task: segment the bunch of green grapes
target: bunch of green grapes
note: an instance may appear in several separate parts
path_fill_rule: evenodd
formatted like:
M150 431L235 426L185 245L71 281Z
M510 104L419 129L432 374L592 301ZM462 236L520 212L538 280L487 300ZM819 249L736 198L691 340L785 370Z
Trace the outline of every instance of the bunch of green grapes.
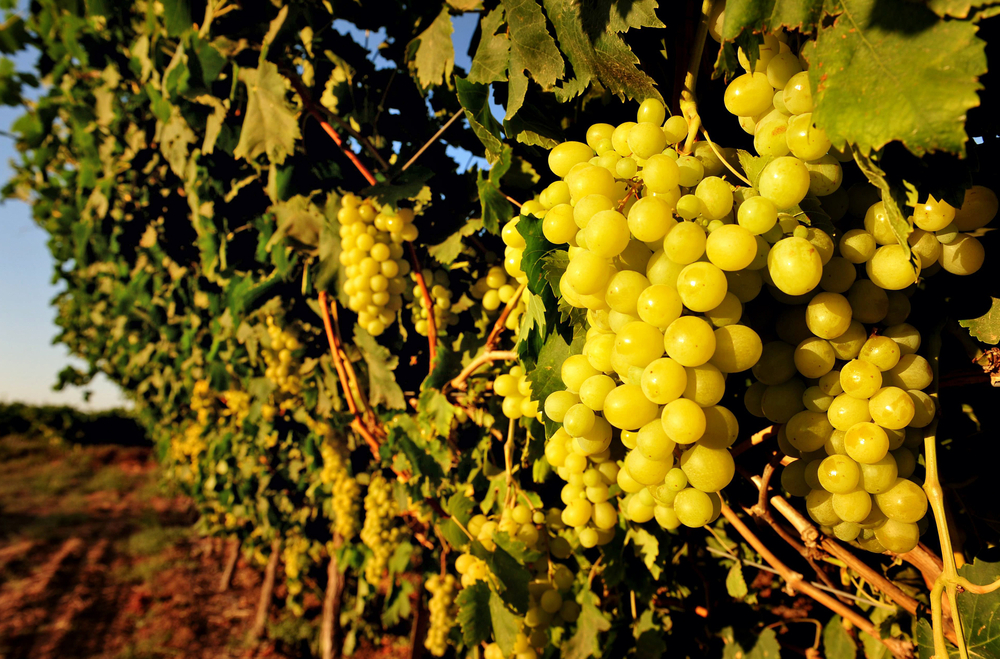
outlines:
M242 427L250 409L250 396L248 392L237 390L229 390L223 393L223 401L226 408L223 412L223 416L229 416L233 418L238 427Z
M358 531L358 515L360 508L360 487L355 479L348 473L346 457L341 447L333 441L332 434L319 433L325 439L320 448L323 465L320 475L320 481L329 488L331 494L329 515L332 521L331 530L345 540L353 538Z
M422 274L432 300L435 324L436 329L439 334L445 332L447 328L458 323L458 316L451 311L453 294L449 287L450 283L447 271L425 269ZM416 281L415 273L410 272L413 281L411 310L413 323L417 333L423 336L427 336L429 330L428 321L429 316L422 293Z
M486 275L477 280L470 290L473 297L480 300L484 309L488 312L493 312L508 304L513 297L518 296L516 303L505 321L505 327L509 330L515 331L519 327L521 318L525 310L524 296L519 293L519 279L525 279L522 272L517 278L509 275L503 266L492 266ZM523 250L523 239L515 230L514 234L521 240L521 246L515 249ZM508 246L508 250L513 249Z
M495 547L494 532L505 532L510 538L524 543L529 549L548 550L550 543L549 531L561 528L558 510L550 510L548 514L540 510L534 510L523 504L518 504L512 507L503 509L498 520L491 520L481 513L470 518L467 529L472 536L490 550Z
M296 534L285 539L281 554L285 572L288 595L286 599L286 606L297 616L301 617L304 613L304 607L299 597L303 589L302 574L313 563L318 561L319 544L300 535Z
M403 307L402 295L407 288L405 278L410 271L409 263L404 259L403 243L418 238L418 230L413 223L414 213L410 209L387 206L380 207L371 199L362 199L351 193L343 197L338 217L340 223L341 249L340 262L345 268L344 292L349 296L349 308L358 314L358 324L374 336L381 335L394 320L396 312Z
M279 392L291 396L297 396L302 390L301 380L298 373L299 363L294 353L303 347L297 338L286 329L278 326L273 317L269 315L266 319L267 331L270 341L270 345L264 347L262 351L266 366L265 376L275 383Z
M494 392L503 397L502 408L504 415L511 419L518 419L522 417L535 418L540 418L539 401L533 399L531 384L527 378L524 369L518 365L514 365L507 374L498 375L494 383Z
M456 559L455 567L460 576L461 584L463 588L469 587L480 581L487 581L490 574L490 570L486 562L470 553L464 553L459 555Z
M551 642L548 628L575 622L579 616L581 607L572 597L572 589L575 582L575 574L564 564L556 564L550 569L547 562L543 559L535 573L535 578L528 583L529 595L529 607L514 643L514 654L519 659L536 659ZM484 656L488 659L502 659L503 655L499 647L494 642L486 646Z
M618 505L634 523L654 519L665 528L700 527L718 517L721 501L718 494L731 480L736 469L729 448L739 434L735 416L721 403L728 374L749 370L761 355L762 344L757 332L741 322L744 305L760 293L772 246L760 233L736 221L737 210L761 197L752 189L736 188L720 176L725 165L710 144L683 156L670 146L686 138L688 125L680 116L667 119L661 102L648 98L639 108L636 122L594 125L587 131L587 144L567 141L550 151L549 168L568 185L570 202L547 210L542 226L549 241L568 244L569 264L559 284L561 297L572 306L587 309L588 331L583 354L570 357L561 367L565 390L551 394L544 412L563 428L549 440L550 463L562 465L566 524L580 528L594 521L587 543L616 528L618 511L602 497L610 474L627 495ZM627 451L622 468L613 474L601 472L601 463L621 450Z
M365 515L364 525L360 533L360 541L373 552L365 564L365 580L372 585L378 585L401 538L401 530L393 523L399 511L391 486L381 472L376 472L372 475L364 501Z
M448 637L456 619L455 598L457 593L455 576L448 574L443 577L436 575L431 576L424 584L431 596L428 606L429 616L429 625L424 643L425 648L429 650L432 655L440 657L444 655L448 647Z

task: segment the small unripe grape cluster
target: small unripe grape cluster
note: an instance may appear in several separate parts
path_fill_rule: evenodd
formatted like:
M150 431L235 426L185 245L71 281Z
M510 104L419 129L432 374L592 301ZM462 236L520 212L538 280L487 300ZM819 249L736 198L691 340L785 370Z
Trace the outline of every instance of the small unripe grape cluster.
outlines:
M488 270L487 274L479 278L471 288L471 293L473 297L480 300L484 309L488 312L494 312L510 302L513 297L518 294L519 286L518 279L513 276L509 276L503 266L493 266ZM525 310L524 295L519 295L518 300L505 321L505 328L514 331L519 327L521 318Z
M441 269L434 271L426 268L422 273L425 285L432 300L436 332L441 335L449 327L458 324L458 316L451 311L453 294L450 288L450 282L447 271ZM429 329L428 320L429 316L421 290L416 281L415 273L410 272L413 281L411 311L412 309L412 320L416 332L423 336L427 336Z
M348 193L342 200L342 206L339 212L341 247L340 263L345 267L346 280L343 289L349 297L348 307L358 314L358 324L373 336L379 336L394 321L396 312L403 307L402 295L407 288L405 277L410 271L409 263L404 259L403 243L417 239L418 231L414 223L414 211L405 208L379 207L373 200L360 198Z
M438 575L431 576L425 583L425 587L431 595L428 605L429 623L424 644L431 654L439 657L444 655L448 647L448 637L456 619L455 604L455 598L457 593L455 576L448 574L442 578Z
M285 571L287 592L286 605L295 615L301 617L304 613L304 607L299 597L303 590L302 574L318 558L318 545L298 534L294 534L284 540L281 556Z
M364 502L365 514L364 524L360 534L360 541L371 550L372 554L365 563L364 575L367 582L374 586L378 585L401 538L401 529L393 523L398 513L398 507L394 498L391 485L379 471L372 474Z
M539 401L533 399L531 384L521 366L516 365L510 368L509 373L498 375L494 383L494 392L503 398L502 405L502 412L510 419L520 419L521 417L536 418L540 417Z
M525 504L518 504L511 508L504 508L498 520L492 520L481 514L475 515L469 520L468 527L469 533L491 551L495 547L494 534L499 531L507 534L510 538L524 543L528 548L544 550L548 548L549 535L538 528L552 522L558 523L558 512L550 512L548 516L540 511L533 511Z
M238 426L241 426L249 413L250 407L250 396L247 392L238 390L229 390L223 393L223 399L226 409L222 414L232 417Z
M272 315L266 318L267 331L270 341L270 345L263 348L262 352L266 365L265 376L276 384L279 392L292 396L296 396L301 392L302 386L301 379L298 373L299 363L295 356L295 352L301 349L302 345L296 337L285 329L277 326Z
M331 521L331 530L346 541L354 537L358 530L358 516L360 509L360 487L355 479L348 473L346 456L342 447L336 444L331 433L319 431L320 436L325 438L320 448L323 465L320 475L320 481L329 488L332 496L329 500L330 509L326 512Z

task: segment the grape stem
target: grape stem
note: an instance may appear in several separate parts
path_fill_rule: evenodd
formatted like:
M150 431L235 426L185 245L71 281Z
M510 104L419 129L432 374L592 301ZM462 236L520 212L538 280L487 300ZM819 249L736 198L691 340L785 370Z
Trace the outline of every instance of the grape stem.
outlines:
M690 151L701 126L701 119L698 112L695 91L700 65L706 40L708 35L709 19L712 12L715 0L703 0L701 13L684 81L684 86L681 93L679 105L682 113L688 121L688 133L682 152L687 155Z
M801 575L793 571L776 557L727 504L723 502L721 507L722 513L737 531L787 583L789 588L809 597L850 621L854 625L880 642L897 657L909 657L912 653L912 644L892 638L881 638L871 621L820 589L808 582L804 581Z
M321 659L334 659L340 656L340 646L337 641L342 595L345 584L344 576L339 569L339 563L335 553L331 551L328 566L328 580L323 604L320 633ZM334 535L334 544L339 546L341 540L339 535Z
M447 384L451 388L464 391L467 388L466 381L481 365L495 361L504 360L511 361L517 358L515 351L487 351L482 353L472 361L453 379Z
M507 492L506 499L510 497L512 491L513 477L513 463L514 433L516 424L515 419L511 418L509 422L507 437L504 446L504 455L506 476Z
M372 432L363 424L363 417L354 398L354 393L351 387L340 348L338 337L335 333L330 314L331 303L325 291L320 291L319 296L320 311L335 367L350 411L354 417L351 423L352 429L363 437L374 457L379 458L379 443ZM332 305L335 310L336 303L334 301Z
M331 138L371 185L375 185L378 181L371 172L361 163L356 154L344 145L341 137L337 132L324 118L324 114L334 120L341 128L364 146L379 164L383 170L387 170L389 165L367 138L363 136L355 130L346 122L325 108L316 104L312 99L304 84L295 72L286 68L282 68L281 72L289 80L307 112L318 121L323 129Z
M912 615L926 610L925 606L910 596L879 572L875 570L834 539L821 534L811 522L807 519L782 496L776 495L769 498L770 507L777 511L795 528L807 548L821 549L834 558L840 561L860 576L868 583ZM740 468L741 474L760 489L763 480L757 475L752 476ZM768 515L761 518L780 534L778 523L772 516ZM945 632L951 639L954 634L953 630L946 628ZM908 558L910 554L903 554L902 558Z
M259 640L263 633L266 625L268 614L272 600L277 568L280 552L280 540L274 540L271 547L271 553L265 570L265 574L254 622L248 635L250 643L254 644Z
M526 289L526 283L521 284L507 303L494 325L487 339L485 347L485 351L491 351L495 348L501 334L505 328L506 321L515 306L517 305Z
M437 332L436 323L434 315L434 307L422 271L422 267L412 242L407 242L408 249L413 268L415 278L421 293L423 303L427 311L427 322L428 328L427 335L429 347L429 372L432 372L435 366L436 354Z

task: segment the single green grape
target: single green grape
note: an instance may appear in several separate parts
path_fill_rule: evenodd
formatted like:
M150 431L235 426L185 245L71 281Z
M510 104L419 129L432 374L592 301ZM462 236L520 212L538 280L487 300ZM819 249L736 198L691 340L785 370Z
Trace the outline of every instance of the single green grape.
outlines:
M657 405L645 397L640 386L632 384L622 384L608 394L605 399L603 413L606 420L613 426L621 429L636 430L655 418L659 410Z
M819 253L809 241L803 238L791 237L780 241L773 246L768 256L767 265L771 279L779 290L789 295L802 295L811 291L817 286L822 276L823 266Z
M862 399L867 399L874 395L882 386L883 379L882 374L878 367L873 363L859 359L853 359L843 366L840 372L840 384L844 392L855 398Z
M801 159L791 156L782 156L776 158L766 165L761 173L758 189L761 195L772 201L779 210L789 208L798 205L808 192L810 184L810 178L808 170Z
M713 449L697 443L681 454L680 465L691 486L706 493L720 491L730 483L735 473L735 462L728 449Z
M920 486L904 478L898 478L894 484L887 490L875 495L880 510L890 519L905 523L915 523L923 517L927 508L927 498Z
M834 339L845 333L850 328L853 313L849 302L846 297L837 293L824 292L816 295L809 302L806 309L806 323L810 331L818 337L825 339Z
M685 398L678 398L666 404L663 408L661 416L661 421L665 432L673 441L679 444L690 444L695 442L704 435L706 427L706 418L703 409L695 402Z
M728 282L722 270L711 263L697 262L687 266L679 273L676 284L677 291L684 306L693 311L700 312L708 311L718 306L724 298L727 291Z
M687 488L678 492L674 500L674 511L679 521L686 526L693 528L703 527L711 521L714 511L713 501L708 494L697 489Z
M862 489L856 489L845 493L834 493L832 497L832 502L834 511L840 519L846 522L858 523L862 521L870 514L873 503L870 494Z
M885 432L879 425L869 422L859 422L850 427L846 432L845 439L845 446L848 456L862 464L873 464L882 460L889 451L889 440Z
M828 419L826 414L803 410L793 415L787 422L787 426L785 430L787 438L791 445L802 452L811 452L821 450L832 432L833 428Z
M871 417L878 425L886 428L897 429L905 428L913 418L915 413L915 407L913 401L904 389L897 387L889 386L881 388L874 396L869 399L868 405Z
M759 335L751 328L744 325L732 324L718 328L714 332L714 339L715 348L710 362L724 373L738 373L752 368L762 356L762 342Z
M860 477L860 470L857 463L847 455L834 454L824 459L819 466L818 477L823 488L832 493L845 493L853 491L858 485Z

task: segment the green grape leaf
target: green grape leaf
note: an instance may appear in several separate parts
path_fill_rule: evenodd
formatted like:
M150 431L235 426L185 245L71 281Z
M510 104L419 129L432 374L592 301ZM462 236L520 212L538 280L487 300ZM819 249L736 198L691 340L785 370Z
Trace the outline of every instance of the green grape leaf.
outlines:
M724 646L723 659L780 659L780 646L777 641L776 634L772 628L765 628L760 633L752 649L748 653L735 638ZM728 628L722 632L732 637L732 629Z
M500 593L504 601L518 613L522 614L527 611L529 604L528 584L531 579L531 574L518 560L497 543L497 545L487 561L492 571L503 586Z
M418 413L417 418L421 428L426 430L432 436L446 436L450 433L451 424L455 415L455 408L448 400L446 396L436 389L428 388L421 392L418 403Z
M498 160L494 162L487 175L483 174L482 170L477 171L477 186L480 199L482 214L482 225L488 232L498 235L501 229L501 224L510 220L513 213L513 206L500 189L500 181L510 168L513 149L503 144Z
M192 18L188 0L163 0L163 15L168 37L176 37L181 35L192 27Z
M409 63L410 67L415 73L420 86L425 89L433 85L441 85L449 80L454 66L454 48L452 40L453 29L448 7L444 6L433 22L412 41L408 49L412 49L416 43L414 58Z
M411 597L414 593L415 587L411 581L404 579L397 584L393 582L389 593L386 598L381 618L382 624L389 628L412 615Z
M404 427L406 425L413 425L412 421L407 417L408 424L395 425L388 428L387 440L380 446L380 457L391 463L398 457L405 457L414 476L426 476L436 480L441 478L443 471L440 463L424 448L425 442L421 441L419 446L415 440L419 438L419 431L415 426L411 429Z
M397 383L393 372L397 366L399 360L397 356L391 354L388 349L378 343L373 336L356 324L354 331L354 341L368 367L369 401L373 407L383 404L390 409L405 409L405 401L402 390Z
M730 568L726 578L726 586L728 594L735 599L742 600L748 593L748 588L742 570L741 563L735 561Z
M814 27L823 16L824 0L727 0L722 30L722 38L727 41L735 40L745 30L751 32L772 31L781 27L798 30L808 33L813 31Z
M418 197L428 181L435 174L432 170L419 166L415 166L387 181L381 182L362 190L358 194L364 197L374 197L380 204L397 207L400 201L411 200Z
M645 565L650 572L654 579L658 579L663 570L656 562L660 555L659 539L654 535L642 528L636 527L628 531L626 539L626 543L630 541L633 543L637 554L640 555Z
M751 183L754 188L758 187L761 174L763 170L774 158L773 156L764 156L760 157L754 156L749 152L744 150L738 150L737 154L739 162L747 178Z
M989 11L997 9L993 6L998 4L998 0L928 0L926 4L934 13L941 17L951 17L963 19L968 18L973 9Z
M862 642L862 648L867 659L888 659L892 656L887 647L877 638L867 633L861 632L859 636ZM890 628L894 619L894 613L882 608L876 608L870 612L870 619L875 628L875 632L882 638L892 636Z
M563 643L561 655L562 659L587 659L594 656L601 656L600 633L610 630L611 624L605 614L595 605L596 595L588 590L581 592L580 598L581 610L573 636Z
M906 256L910 258L910 249L908 238L913 229L908 219L901 211L901 206L905 205L905 193L893 187L887 179L884 171L870 158L853 145L851 145L851 151L857 164L870 183L880 190L883 203L892 230L898 242L902 247Z
M480 41L470 67L468 78L469 82L480 84L488 84L492 82L499 82L508 80L506 73L510 57L510 39L505 29L501 29L505 22L505 15L503 6L498 6L482 18L480 26L482 33Z
M496 592L490 591L488 601L488 608L492 624L494 638L506 657L513 654L514 645L520 626L521 618L508 609L501 598Z
M279 202L271 206L269 210L275 217L277 225L276 231L267 243L267 249L271 249L276 243L286 237L292 238L297 244L312 249L319 245L320 236L323 230L325 219L319 208L307 197L300 195L296 195L287 200Z
M29 41L30 37L26 29L24 20L21 16L14 14L0 25L0 52L7 54L14 54L21 50L25 44Z
M969 22L939 20L931 10L904 0L834 0L832 13L839 14L831 27L820 29L816 40L802 50L810 63L809 74L815 100L814 123L825 130L833 145L842 150L849 142L866 155L892 141L899 141L916 155L941 150L965 156L967 136L964 126L968 109L978 106L979 76L986 74L985 42L976 36L977 26Z
M160 148L172 171L183 179L187 168L190 146L196 142L196 135L190 127L177 106L173 106L170 120L163 124L159 134Z
M478 11L482 10L482 0L447 0L447 4L460 12L465 12Z
M564 250L554 249L545 254L541 260L542 271L545 279L556 297L561 297L559 282L567 267L569 262L568 252Z
M978 595L968 591L958 593L958 606L962 621L962 625L966 630L966 640L970 657L989 658L1000 656L1000 637L997 633L996 624L997 613L1000 608L1000 591L994 591L988 594ZM1000 579L1000 563L983 561L977 558L972 564L968 563L959 569L959 574L975 584L988 585Z
M825 659L855 659L857 652L857 648L853 639L843 627L842 620L839 615L834 615L826 624L822 634Z
M461 253L464 247L463 239L476 234L484 228L483 219L475 218L466 221L458 230L441 243L427 247L428 254L443 265L449 265L455 261Z
M251 161L265 153L272 164L281 164L294 150L296 141L300 136L299 125L296 111L286 99L288 82L278 71L277 66L267 61L261 61L257 69L242 69L238 76L247 87L248 99L245 118L240 133L239 141L233 153L234 157Z
M976 339L984 343L991 345L997 345L1000 340L1000 299L992 297L992 303L990 309L983 316L973 319L960 320L959 324L968 329L971 336Z
M636 643L636 656L651 659L657 659L666 653L666 645L663 639L664 631L662 622L658 620L652 608L647 608L640 616L634 625L632 630Z
M543 272L543 260L546 254L556 249L555 245L548 241L543 234L543 219L530 214L522 214L516 226L517 231L524 239L526 244L523 250L520 266L527 276L527 289L536 295L546 297L552 293Z
M489 587L484 581L478 581L472 585L462 588L456 597L457 613L456 618L461 630L462 638L467 646L476 646L489 639L492 626L491 617L491 600L493 596Z
M497 532L494 536L494 542L516 560L522 563L528 563L536 561L543 555L539 552L528 548L524 542L512 538L505 532Z
M562 57L553 37L548 31L542 9L535 0L500 0L506 12L511 49L510 68L511 75L525 71L545 90L551 89L564 74L565 68ZM508 102L507 118L513 116L516 111L512 112L511 107L519 108L524 96L522 91L519 99L511 98ZM512 91L511 96L515 97L516 93Z
M526 289L522 294L524 298L526 307L516 339L515 349L517 350L519 359L523 362L534 362L535 356L539 352L548 333L545 304L539 296L533 294Z
M574 78L556 90L557 99L564 101L583 93L595 78L610 91L623 99L661 98L653 80L636 66L640 61L616 33L632 27L663 27L655 14L656 2L633 3L626 17L619 16L619 9L606 8L604 15L612 19L592 42L585 24L599 24L597 17L603 8L567 0L543 0L546 13L553 25L560 46L573 68Z
M503 125L506 134L514 137L517 142L530 146L536 146L548 150L559 144L561 140L556 137L550 128L544 125L537 119L535 110L529 106L520 110L517 115L508 120L504 120Z
M460 77L456 76L455 81L457 94L461 105L473 131L485 148L486 159L492 164L499 160L503 148L501 127L493 116L488 103L490 88L486 85L474 83Z
M561 378L561 367L566 358L575 353L572 346L557 332L553 332L547 338L539 351L533 368L526 370L526 376L532 386L533 396L543 403L550 393L566 389Z

